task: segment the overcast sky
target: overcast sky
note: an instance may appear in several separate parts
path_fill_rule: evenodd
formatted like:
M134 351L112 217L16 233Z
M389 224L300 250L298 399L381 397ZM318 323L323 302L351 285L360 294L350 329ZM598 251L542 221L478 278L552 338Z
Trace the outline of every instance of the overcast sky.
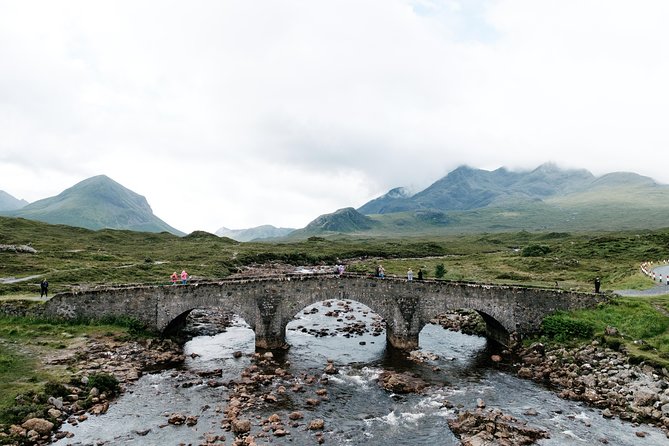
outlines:
M550 161L564 168L586 168L596 175L629 170L669 184L669 0L347 0L39 1L0 1L0 189L29 202L49 197L91 176L104 174L146 198L157 216L183 232L259 226L302 227L319 215L347 206L357 207L399 185L420 190L462 164L489 170L504 166L512 170L529 170Z

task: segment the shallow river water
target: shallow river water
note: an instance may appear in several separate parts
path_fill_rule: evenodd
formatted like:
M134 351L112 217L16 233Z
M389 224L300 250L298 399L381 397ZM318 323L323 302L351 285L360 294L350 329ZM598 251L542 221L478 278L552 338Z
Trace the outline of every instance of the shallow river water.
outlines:
M561 399L548 389L500 370L489 359L493 351L484 338L448 331L437 325L427 325L420 334L421 352L436 354L438 358L419 365L385 349L385 332L376 336L369 331L362 335L347 337L335 330L348 322L324 315L329 309L321 303L314 306L319 312L312 314L300 313L288 327L287 340L292 347L276 359L296 380L305 375L321 377L328 359L332 359L340 372L330 376L327 385L304 385L304 392L286 392L278 402L244 416L254 421L254 433L258 433L259 420L276 413L287 422L289 412L299 410L305 414L300 427L287 427L289 434L284 437L255 437L258 444L314 445L316 436L304 426L312 419L325 419L324 445L460 445L459 441L448 428L448 420L455 417L457 407L474 410L479 398L485 401L487 409L499 408L505 413L549 432L550 438L536 443L542 445L669 445L669 441L659 429L603 418L599 410ZM75 426L65 424L62 429L74 433L74 437L57 441L56 445L203 445L207 436L218 435L224 437L226 446L233 443L234 435L220 428L230 391L226 386L210 387L204 383L191 385L197 372L222 369L221 381L237 380L254 352L254 334L245 323L237 320L226 332L213 336L197 336L185 345L187 360L183 368L145 375L114 403L106 414L89 419ZM431 384L425 395L395 395L381 388L377 382L378 374L385 369L413 372ZM174 412L199 416L196 426L175 426L167 424L167 416ZM356 320L371 324L375 317L364 305L351 302ZM317 388L326 388L328 397L315 407L307 407L304 400L314 397ZM333 335L316 337L302 328L329 329ZM245 355L235 360L233 356L234 351L242 351ZM635 434L641 431L647 433L643 439Z

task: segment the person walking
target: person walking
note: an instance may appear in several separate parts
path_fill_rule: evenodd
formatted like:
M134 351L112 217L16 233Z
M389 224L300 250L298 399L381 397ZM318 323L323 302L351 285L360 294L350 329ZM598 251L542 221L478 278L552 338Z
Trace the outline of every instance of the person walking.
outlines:
M595 293L599 293L600 291L601 282L599 277L596 277L594 284L595 286Z
M188 278L188 274L184 269L181 273L181 277L182 285L186 285L187 283Z
M423 280L423 273L422 269L419 268L417 276L418 281L419 280Z
M48 281L45 279L43 279L40 284L40 297L48 297Z
M413 272L411 268L410 267L407 273L407 280L409 281L413 281Z
M178 280L178 276L175 270L172 275L170 277L172 284L172 285L176 285Z

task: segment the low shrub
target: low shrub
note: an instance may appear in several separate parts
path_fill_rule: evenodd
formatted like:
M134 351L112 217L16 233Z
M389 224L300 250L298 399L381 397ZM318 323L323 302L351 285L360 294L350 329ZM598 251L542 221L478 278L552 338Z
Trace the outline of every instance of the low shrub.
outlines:
M574 318L562 313L558 313L547 317L543 319L541 326L543 333L547 338L562 342L568 341L574 339L578 339L591 338L595 331L595 327L592 323Z
M87 386L89 390L95 387L102 393L105 393L109 396L115 395L119 393L120 389L118 380L114 376L110 374L105 373L91 374L88 381Z
M524 257L539 257L543 256L547 254L551 251L550 247L543 245L533 244L529 245L522 249L521 254Z

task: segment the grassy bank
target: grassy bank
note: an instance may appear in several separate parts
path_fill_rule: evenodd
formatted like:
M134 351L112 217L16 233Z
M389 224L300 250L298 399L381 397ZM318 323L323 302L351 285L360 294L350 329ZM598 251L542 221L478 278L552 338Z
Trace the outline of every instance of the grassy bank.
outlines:
M549 317L544 320L544 329L549 341L562 343L589 342L594 338L602 341L611 348L618 351L626 351L632 362L644 362L669 369L669 295L660 296L614 298L610 304L601 306L595 309L574 311Z
M15 422L19 415L32 412L39 413L46 405L44 396L39 397L46 386L69 381L72 371L64 359L83 346L88 338L104 337L127 338L132 335L136 335L129 324L77 324L55 323L24 318L0 318L0 425ZM30 404L22 406L15 402L16 395L37 395L36 402L29 398Z

